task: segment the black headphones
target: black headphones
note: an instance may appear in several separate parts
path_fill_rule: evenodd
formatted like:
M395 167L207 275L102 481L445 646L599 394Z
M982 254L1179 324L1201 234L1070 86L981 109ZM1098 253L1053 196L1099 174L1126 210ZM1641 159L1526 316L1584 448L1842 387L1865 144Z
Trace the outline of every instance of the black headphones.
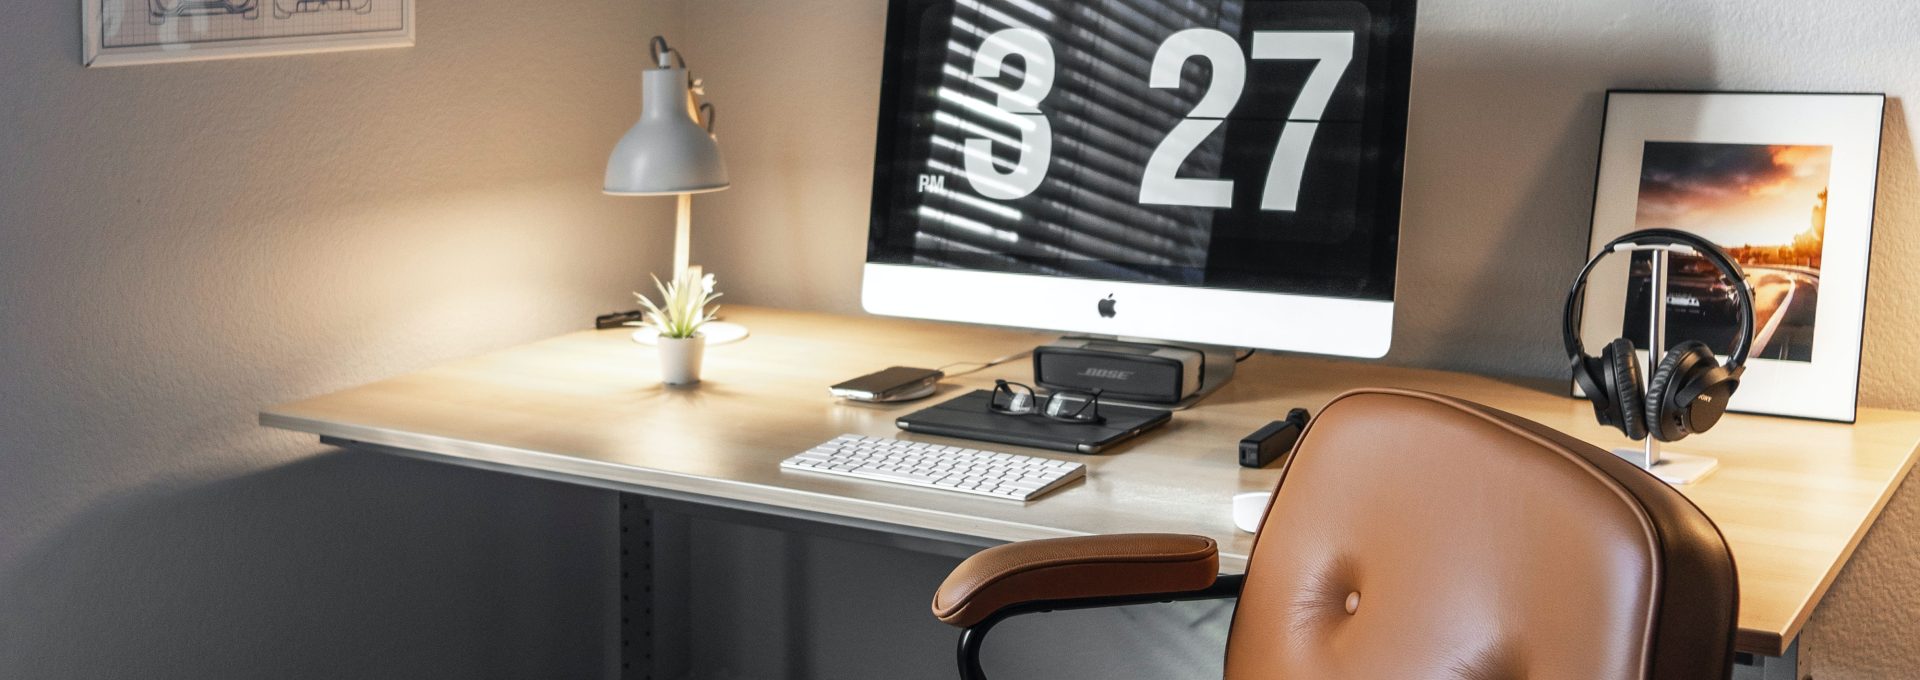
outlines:
M1599 423L1616 427L1636 442L1650 435L1661 442L1674 442L1710 429L1722 418L1743 374L1755 326L1752 295L1740 266L1721 247L1694 234L1670 229L1650 229L1627 234L1606 245L1582 270L1569 292L1564 317L1563 337L1577 384L1593 403ZM1664 356L1643 389L1639 362L1633 342L1624 337L1613 340L1597 359L1588 355L1579 336L1587 279L1599 263L1614 253L1660 246L1687 246L1714 265L1736 292L1740 323L1734 351L1724 366L1706 343L1690 340L1677 344Z

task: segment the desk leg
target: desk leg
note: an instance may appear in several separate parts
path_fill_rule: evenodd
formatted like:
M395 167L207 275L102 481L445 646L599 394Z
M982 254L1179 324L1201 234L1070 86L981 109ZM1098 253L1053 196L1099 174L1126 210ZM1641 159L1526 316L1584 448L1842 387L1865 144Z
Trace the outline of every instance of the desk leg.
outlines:
M702 671L694 643L694 607L710 605L695 594L694 558L697 532L713 530L715 525L860 543L959 561L998 541L871 523L858 523L838 518L715 505L623 492L619 495L621 628L619 677L623 680L682 680ZM798 668L807 666L803 657L810 649L802 638L790 637L762 640L754 658ZM769 616L791 617L804 609L804 602L784 601L769 609ZM778 576L798 579L769 589L798 595L805 589L805 577L783 572ZM791 619L765 622L772 630L796 630L804 628ZM950 653L944 632L938 645L929 649L930 655L944 659ZM787 644L785 653L769 650ZM806 550L803 544L786 551Z
M690 670L685 626L660 625L664 622L686 621L689 604L685 590L677 586L659 587L663 584L685 583L688 566L686 559L688 539L687 516L658 510L647 497L624 493L620 494L621 598L621 680L648 680L686 677Z
M652 537L651 513L645 506L644 499L630 494L620 494L619 498L621 630L620 641L621 680L645 680L651 677L653 637L652 624L653 613L651 588L652 572Z
M1803 680L1807 677L1802 670L1800 665L1799 642L1796 640L1782 657L1765 657L1742 653L1737 655L1734 671L1732 676L1733 680Z

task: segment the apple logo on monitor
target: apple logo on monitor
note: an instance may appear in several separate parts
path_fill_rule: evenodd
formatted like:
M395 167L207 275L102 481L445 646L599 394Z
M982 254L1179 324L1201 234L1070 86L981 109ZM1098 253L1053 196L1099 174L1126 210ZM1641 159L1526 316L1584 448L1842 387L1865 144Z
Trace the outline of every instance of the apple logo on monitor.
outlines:
M1117 317L1117 302L1113 295L1109 295L1108 297L1100 301L1097 307L1099 315L1103 318L1110 319Z

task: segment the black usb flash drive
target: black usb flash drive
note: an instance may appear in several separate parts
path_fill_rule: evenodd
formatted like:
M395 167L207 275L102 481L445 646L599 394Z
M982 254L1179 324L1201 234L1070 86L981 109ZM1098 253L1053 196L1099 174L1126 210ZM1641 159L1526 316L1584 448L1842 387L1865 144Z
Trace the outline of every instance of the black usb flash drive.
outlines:
M1273 422L1241 441L1239 447L1239 461L1241 466L1251 468L1263 468L1291 450L1310 420L1310 413L1305 409L1296 408L1291 411L1285 420Z

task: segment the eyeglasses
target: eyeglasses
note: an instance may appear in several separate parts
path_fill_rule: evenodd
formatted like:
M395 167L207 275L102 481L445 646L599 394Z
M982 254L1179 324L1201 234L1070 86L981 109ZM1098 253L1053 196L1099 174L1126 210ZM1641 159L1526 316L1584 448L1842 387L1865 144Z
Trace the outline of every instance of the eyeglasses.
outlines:
M1061 422L1076 424L1101 424L1106 421L1099 413L1100 389L1089 392L1069 391L1057 391L1050 395L1041 396L1030 386L997 379L989 403L989 410L995 414L1019 416L1037 415Z

